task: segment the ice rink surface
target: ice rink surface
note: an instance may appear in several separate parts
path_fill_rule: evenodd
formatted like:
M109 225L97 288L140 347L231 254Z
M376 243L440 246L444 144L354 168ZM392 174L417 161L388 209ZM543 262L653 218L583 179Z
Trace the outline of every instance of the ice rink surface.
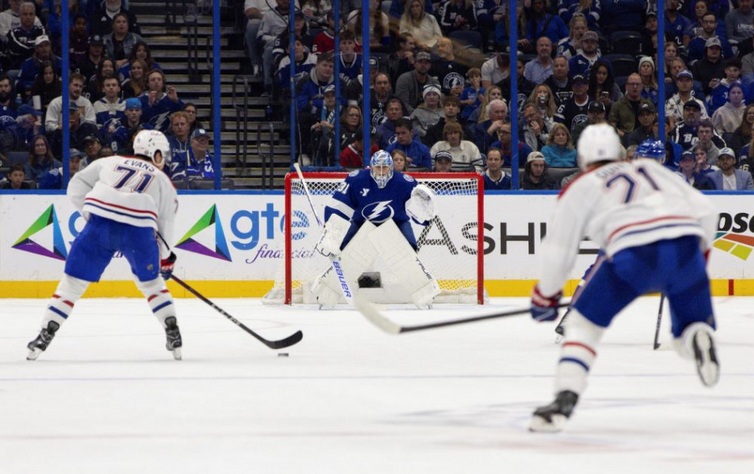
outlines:
M278 340L301 328L305 338L282 358L198 300L177 299L178 317L184 340L183 361L174 361L164 347L164 334L142 299L82 299L47 351L36 362L25 361L25 344L36 335L46 300L1 300L0 315L0 473L272 473L383 474L572 473L630 474L754 473L754 298L716 298L715 303L722 374L719 386L709 390L700 384L692 362L680 359L672 349L651 350L659 298L645 296L618 317L602 343L588 388L563 434L532 434L526 430L534 407L550 402L558 350L552 324L534 324L529 315L395 336L382 333L353 310L318 311L310 307L270 307L252 299L216 300L219 305L265 337ZM529 303L525 298L494 299L489 306L438 306L430 311L389 308L388 316L402 323L419 323L518 308ZM661 340L670 338L666 316Z

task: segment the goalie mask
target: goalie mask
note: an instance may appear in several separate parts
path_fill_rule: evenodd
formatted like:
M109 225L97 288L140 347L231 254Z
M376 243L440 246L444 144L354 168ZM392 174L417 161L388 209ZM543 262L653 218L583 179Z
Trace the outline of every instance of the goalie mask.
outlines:
M377 184L379 188L384 188L393 176L394 172L394 166L392 157L386 151L380 150L373 154L370 160L370 174L371 176Z
M166 137L162 132L155 130L143 130L136 135L133 146L134 154L149 158L158 169L163 169L166 163L170 161L171 154L170 151L170 145ZM155 156L157 151L161 152L161 157L157 160Z

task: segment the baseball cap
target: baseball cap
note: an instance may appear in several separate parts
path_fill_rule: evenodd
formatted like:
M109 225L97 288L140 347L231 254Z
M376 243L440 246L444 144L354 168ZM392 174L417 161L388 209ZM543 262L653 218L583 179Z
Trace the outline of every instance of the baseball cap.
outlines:
M208 133L205 129L201 128L197 128L191 135L191 139L197 139L203 137L209 137Z
M142 104L140 100L137 98L133 97L127 99L125 108L128 109L142 109Z
M578 82L581 83L586 83L588 82L584 75L581 74L577 74L573 76L572 81L574 84Z
M421 61L423 60L432 62L431 61L431 54L425 51L421 51L416 54L416 56L415 60L417 61Z
M651 16L654 16L656 18L659 16L655 10L650 10L652 11L647 12L645 16L647 18Z
M433 92L441 96L441 92L438 86L434 85L429 85L425 87L424 88L422 94L423 99L428 93Z
M603 103L598 101L593 101L589 104L588 108L588 112L595 113L605 113L606 109Z
M532 151L527 157L527 163L534 161L540 160L541 161L545 161L545 157L541 152L537 151Z
M85 144L92 141L96 141L97 143L101 143L100 139L97 136L93 135L88 135L81 141Z
M71 148L69 151L69 159L76 158L76 157L81 158L85 157L86 155L84 152L79 150L75 148Z
M92 35L88 40L88 44L91 45L98 45L103 46L104 42L101 36L99 35Z
M335 93L335 86L331 84L332 85L329 85L324 88L323 95L326 94L331 93Z
M379 61L377 58L371 57L370 56L369 62L369 66L371 67L375 67L379 66Z
M646 112L655 113L655 109L653 104L644 102L640 105L639 109L639 113Z
M435 161L443 160L452 161L452 155L449 151L445 150L441 150L436 153L434 159L435 157Z
M705 44L705 48L709 48L715 46L722 48L722 46L721 42L719 38L715 36L706 40Z
M598 36L596 32L592 31L587 31L585 32L584 32L582 37L582 41L589 40L598 41Z
M39 35L35 40L34 46L38 46L45 42L50 42L50 40L49 36L45 35Z
M684 104L683 108L694 108L698 110L701 110L701 105L696 100L692 99L689 100L689 101Z
M69 112L72 111L79 112L79 108L77 104L75 102L71 101L69 103Z
M719 152L718 157L722 157L723 155L727 155L735 158L735 153L732 149L728 147L723 147Z
M685 78L689 78L693 80L693 74L688 70L684 70L680 72L679 72L677 77L679 78L677 79Z
M40 116L44 113L43 112L35 109L31 106L27 104L24 104L19 107L17 111L17 115L20 116L31 114L35 115Z
M680 161L684 161L682 160L689 158L687 159L695 160L695 158L693 153L691 150L687 150L683 152L680 158Z

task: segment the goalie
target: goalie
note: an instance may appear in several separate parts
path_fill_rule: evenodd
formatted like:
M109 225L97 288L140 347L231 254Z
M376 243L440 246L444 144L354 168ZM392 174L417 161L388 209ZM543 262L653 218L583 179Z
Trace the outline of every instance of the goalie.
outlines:
M325 227L316 248L324 256L332 259L340 256L342 269L352 287L356 288L356 281L374 262L379 255L389 269L398 279L401 289L408 292L412 303L420 307L428 306L440 291L438 285L416 255L417 245L411 222L426 226L435 216L433 198L434 194L428 187L419 184L410 176L394 170L392 157L385 151L379 150L370 158L370 169L352 171L340 186L325 209ZM338 303L344 295L331 266L315 280L312 290L321 306L330 306Z

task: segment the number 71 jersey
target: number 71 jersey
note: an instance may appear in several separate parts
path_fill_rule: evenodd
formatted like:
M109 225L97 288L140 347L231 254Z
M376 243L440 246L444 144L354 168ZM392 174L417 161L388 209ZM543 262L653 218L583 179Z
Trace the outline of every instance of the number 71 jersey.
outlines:
M99 159L75 174L69 184L67 193L77 210L87 219L91 214L138 227L150 227L158 230L167 241L172 237L173 223L177 209L177 194L173 185L167 175L148 161L135 157L113 156Z

